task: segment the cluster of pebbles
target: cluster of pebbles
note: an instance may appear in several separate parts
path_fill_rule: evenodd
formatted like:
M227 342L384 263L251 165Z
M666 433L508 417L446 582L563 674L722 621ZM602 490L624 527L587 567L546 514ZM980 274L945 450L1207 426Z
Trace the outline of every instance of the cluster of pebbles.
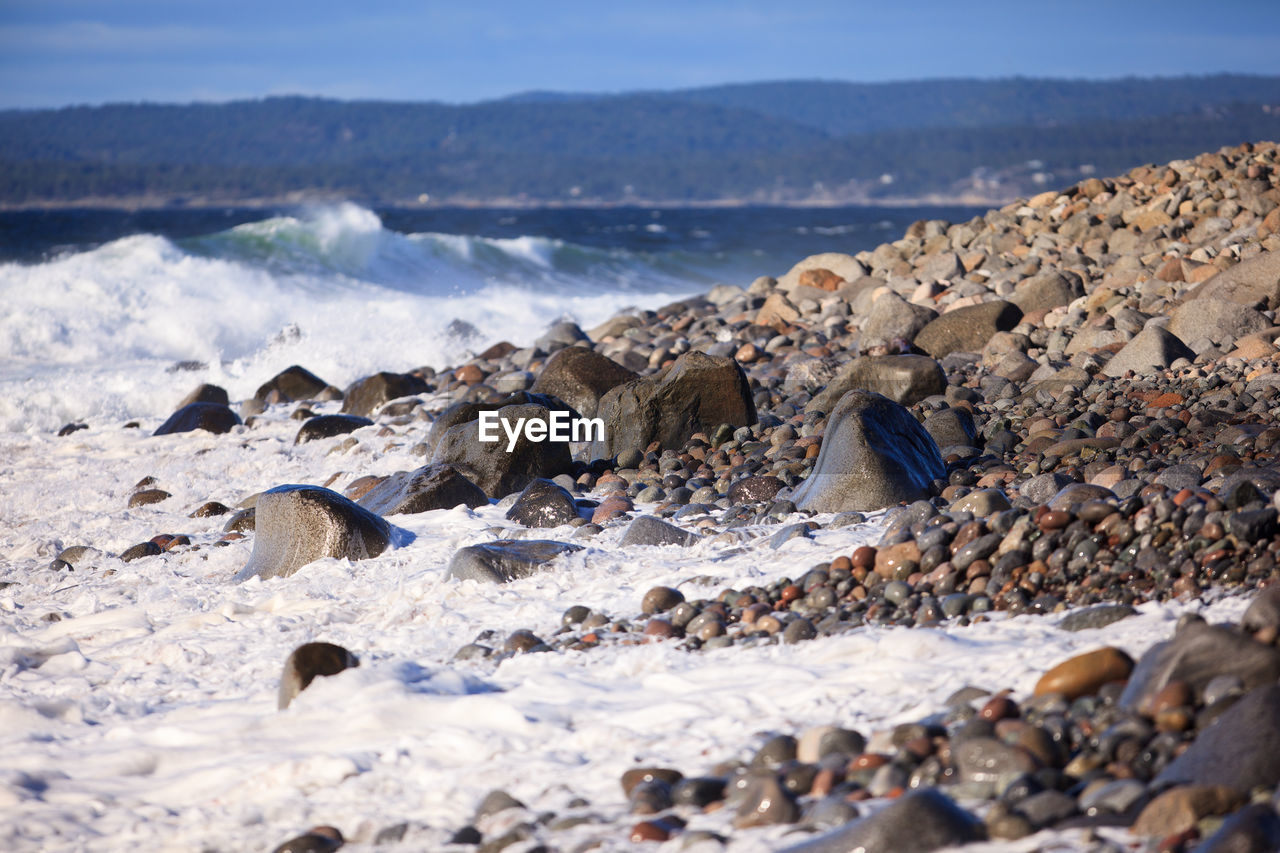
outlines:
M833 726L777 734L709 768L637 768L623 777L630 842L682 837L690 847L767 824L796 824L795 851L925 851L987 838L1016 839L1046 828L1130 828L1130 842L1165 851L1280 850L1280 569L1280 322L1280 148L1260 142L1042 194L963 223L916 222L901 239L855 255L832 253L807 258L786 274L614 318L590 331L562 322L528 348L500 343L453 369L376 374L341 392L298 366L278 375L234 413L220 389L199 389L159 431L249 429L270 405L296 405L300 442L328 440L337 454L363 443L427 464L393 477L269 490L236 509L224 538L254 535L254 556L242 575L282 576L321 556L376 557L394 536L383 516L499 500L512 524L495 541L460 550L449 570L455 576L499 583L554 568L558 555L618 538L618 547L686 547L705 539L753 549L767 562L785 542L887 510L884 538L760 586L745 584L694 598L675 588L652 588L630 613L601 613L581 601L556 625L485 629L457 655L490 666L516 653L585 651L616 643L671 642L693 651L738 645L797 643L870 625L926 626L1041 613L1067 630L1106 627L1145 601L1256 594L1242 624L1211 626L1191 618L1137 661L1108 646L1050 669L1030 697L968 688L917 723L865 734ZM557 833L582 823L571 816L534 815L506 793L494 792L452 842L484 849L556 849ZM544 419L559 411L604 421L604 435L569 448L524 442L507 454L476 442L476 418L493 411ZM280 849L335 849L342 836L324 828ZM172 533L130 550L129 560L191 544ZM716 811L734 815L706 831L690 827ZM315 415L313 403L341 399L341 414ZM319 673L286 671L286 681L304 686Z

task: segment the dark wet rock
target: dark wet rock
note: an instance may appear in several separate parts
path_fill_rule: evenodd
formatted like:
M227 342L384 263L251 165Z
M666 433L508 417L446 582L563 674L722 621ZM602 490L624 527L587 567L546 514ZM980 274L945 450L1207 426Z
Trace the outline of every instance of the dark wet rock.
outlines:
M1049 270L1019 283L1009 301L1015 305L1025 314L1067 305L1085 294L1082 282L1075 273Z
M496 789L489 792L477 807L473 821L479 823L487 818L508 810L526 808L524 803L503 790Z
M429 390L425 381L416 375L381 372L355 381L345 392L342 413L368 417L379 409L382 405L391 400L425 392Z
M739 806L734 821L736 827L743 828L769 825L794 823L800 818L800 810L795 799L783 786L774 774L752 777L741 794Z
M313 417L306 420L296 435L295 444L302 444L313 440L351 433L360 428L372 425L373 421L368 418L353 415L333 414Z
M223 531L229 533L245 533L254 531L256 524L256 510L253 506L244 509L236 511L224 525Z
M558 556L581 550L580 546L548 540L496 540L491 542L464 547L456 552L449 565L448 576L462 580L476 580L497 583L503 583L522 578L547 569Z
M1076 814L1078 810L1075 798L1056 790L1044 790L1026 797L1017 803L1015 811L1025 817L1035 829L1050 827Z
M127 549L120 555L120 559L125 562L131 562L146 557L159 555L163 553L163 549L153 542L148 541L134 545Z
M675 545L687 547L698 541L698 536L652 516L640 516L633 520L619 542L620 546L647 545Z
M1221 626L1213 626L1197 620L1188 623L1175 633L1173 638L1151 647L1139 660L1119 701L1122 707L1141 708L1172 681L1185 681L1197 690L1202 690L1213 678L1223 675L1237 675L1246 688L1275 683L1280 677L1280 649L1255 641L1250 637Z
M348 668L359 666L359 658L339 645L323 642L312 642L301 645L290 654L283 668L278 693L278 709L287 708L294 698L309 686L316 677L334 675Z
M827 833L784 849L784 853L852 853L859 850L863 853L925 853L947 847L958 846L983 839L985 835L982 823L936 788L925 788L906 794L882 810Z
M1154 786L1181 784L1223 785L1245 790L1258 786L1274 787L1280 780L1280 686L1273 683L1252 690L1226 711L1194 740L1190 747L1162 771L1153 781Z
M695 777L681 779L674 784L672 790L672 798L675 805L691 806L699 809L703 809L712 804L722 801L725 795L726 783L725 779L717 777Z
M564 412L564 417L577 418L580 414L575 409L556 396L528 391L517 391L499 400L491 402L464 402L451 405L433 421L425 443L430 451L434 451L441 439L447 431L458 425L477 422L482 412L498 412L505 407L531 405L539 406L550 412ZM508 437L499 429L504 448Z
M1015 304L1001 300L994 300L980 304L954 309L943 314L923 328L913 341L915 346L937 360L953 352L979 353L996 332L1012 330L1022 318L1022 312Z
M224 515L230 512L230 508L220 502L214 501L210 501L203 504L192 512L189 517L195 518L214 517Z
M409 472L397 472L376 485L357 500L359 505L381 516L419 513L440 509L451 509L459 505L465 505L471 508L487 505L488 500L482 490L450 464L431 464Z
M180 409L192 403L209 403L224 406L230 406L230 400L227 391L219 386L205 383L200 385L186 396L176 407Z
M1065 487L1074 482L1064 474L1053 472L1037 475L1022 483L1019 487L1019 493L1033 504L1047 504Z
M495 441L480 441L478 413L476 418L451 427L441 436L432 456L432 462L452 464L476 484L490 497L499 498L522 489L535 478L550 478L572 471L572 461L568 444L556 441L533 441L521 430L512 448L508 452L509 441L501 426L496 429L500 437ZM550 430L551 412L543 406L529 404L504 406L496 411L497 416L513 426L522 419L543 421Z
M74 422L63 425L56 433L58 437L65 437L79 431L88 429L88 425L84 423L78 423Z
M927 497L933 480L945 476L945 469L936 444L920 424L906 409L881 395L856 389L846 394L829 416L822 446L812 473L796 491L794 501L798 508L818 512L869 511Z
M545 333L536 340L535 346L547 352L551 352L567 346L583 343L590 345L591 341L587 335L577 324L570 321L563 321L552 324Z
M337 493L321 487L301 485L282 485L266 491L259 496L255 508L256 513L254 546L249 562L236 576L236 581L256 576L264 579L291 575L304 565L328 557L355 560L367 559L381 554L391 543L391 529L385 520Z
M881 394L902 405L911 405L931 395L944 393L946 386L946 376L940 365L934 359L919 355L887 355L883 356L865 356L855 359L845 366L805 407L807 412L831 412L849 390L861 389Z
M641 611L647 615L662 613L670 610L685 601L685 597L679 590L664 586L656 586L647 591L642 600Z
M243 423L238 415L227 406L214 403L190 403L175 412L152 434L158 436L203 430L217 434L227 433L234 427Z
M1136 610L1129 605L1106 603L1071 611L1058 623L1058 627L1066 631L1076 631L1102 628L1120 620L1136 614Z
M939 448L960 445L974 446L977 430L972 415L966 408L947 408L929 415L924 422L924 426Z
M592 458L608 459L628 450L644 450L654 441L662 448L679 449L689 437L698 432L710 434L723 423L738 428L756 423L756 411L750 388L741 368L733 359L710 356L696 350L682 354L668 370L655 376L642 378L613 388L601 397L596 415L604 421L604 439L593 443L590 450Z
M332 826L322 826L313 828L305 833L286 842L275 848L273 853L332 853L343 846L344 840L342 833Z
M155 504L166 500L172 496L170 493L161 489L152 488L141 490L132 494L128 502L128 507L133 508Z
M1250 604L1241 618L1241 624L1244 629L1250 631L1256 631L1266 628L1280 628L1280 583L1274 583L1261 592Z
M506 514L506 518L528 527L543 528L557 527L569 523L579 517L577 506L571 494L559 485L546 479L539 478L531 481L524 489Z
M959 783L966 785L968 791L976 795L991 796L1000 794L1017 778L1036 769L1034 761L1027 752L991 737L971 737L952 744L952 762L956 770Z
M1154 325L1148 325L1108 361L1103 371L1106 376L1115 378L1122 377L1130 371L1139 376L1158 373L1168 368L1178 359L1194 360L1196 354L1180 339L1165 329Z
M1280 817L1275 808L1265 803L1253 803L1228 817L1219 828L1195 848L1195 853L1259 853L1280 850Z
M785 486L783 481L773 476L764 475L746 477L734 482L727 494L729 501L735 505L773 500Z
M258 388L254 398L264 401L274 392L281 402L318 399L328 387L327 383L301 366L293 365L278 374Z
M582 346L568 346L551 356L531 388L531 392L552 395L564 401L584 417L594 417L601 396L613 388L638 378L637 374L608 358Z

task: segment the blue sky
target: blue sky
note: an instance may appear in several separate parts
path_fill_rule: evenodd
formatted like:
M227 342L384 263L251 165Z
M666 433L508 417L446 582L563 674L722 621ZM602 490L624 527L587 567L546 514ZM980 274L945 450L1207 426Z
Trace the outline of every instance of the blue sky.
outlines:
M1008 0L860 2L646 0L642 3L529 0L522 2L329 2L325 0L0 0L0 107L37 107L125 101L182 102L296 93L349 98L470 102L533 89L592 92L690 87L727 82L816 78L860 81L1013 76L1094 78L1235 72L1280 74L1280 34L1274 0L1126 2L1122 0Z

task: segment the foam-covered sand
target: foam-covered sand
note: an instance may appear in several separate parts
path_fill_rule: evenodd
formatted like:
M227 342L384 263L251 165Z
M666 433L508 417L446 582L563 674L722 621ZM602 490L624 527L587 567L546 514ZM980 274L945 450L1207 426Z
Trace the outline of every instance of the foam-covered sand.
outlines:
M1061 632L1052 617L1031 616L937 629L868 628L804 643L689 653L674 641L520 656L499 663L452 663L453 653L484 628L553 634L566 607L578 603L620 617L635 616L646 588L667 583L696 596L791 575L880 536L880 523L822 531L773 551L704 541L689 551L671 548L613 549L619 530L609 529L555 571L500 586L445 579L446 566L456 548L515 531L496 507L391 517L415 537L411 544L358 564L326 558L286 578L232 585L228 580L249 558L250 538L216 548L225 518L191 519L186 514L209 499L231 504L256 491L286 482L319 483L415 467L408 450L426 424L380 439L367 427L352 454L330 454L342 437L293 446L298 422L274 410L251 431L159 437L108 421L65 438L6 434L0 438L0 548L10 586L0 592L0 790L2 847L15 850L268 849L315 824L337 825L353 849L368 849L380 830L408 821L404 842L376 849L427 849L443 845L491 788L504 788L534 810L591 815L596 820L556 836L567 845L601 837L603 850L625 848L630 818L618 778L637 763L705 770L726 757L745 757L769 733L834 722L868 733L935 712L949 693L967 684L1027 693L1048 664L1105 642L1136 654L1171 633L1177 614L1201 605L1145 605L1140 615L1099 631ZM340 643L360 656L362 666L314 683L285 712L275 710L279 670L292 648L313 639ZM189 534L195 547L129 563L102 557L91 570L57 572L45 568L61 547L84 543L112 553L163 532ZM731 833L730 851L766 850L781 845L787 826ZM154 506L126 509L133 485L146 475L174 496ZM1077 836L1043 834L989 849L1034 851L1052 837L1069 846ZM1246 601L1231 597L1205 609L1210 618L1235 619ZM727 828L728 810L695 818L689 828ZM681 850L678 839L652 849Z

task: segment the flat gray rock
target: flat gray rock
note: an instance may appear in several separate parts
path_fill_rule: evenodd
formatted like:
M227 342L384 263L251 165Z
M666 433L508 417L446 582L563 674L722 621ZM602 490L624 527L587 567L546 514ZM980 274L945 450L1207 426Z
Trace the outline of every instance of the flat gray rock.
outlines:
M859 389L878 393L899 404L911 405L929 396L944 393L947 384L945 373L935 360L926 356L909 355L863 356L845 365L805 407L806 412L831 412L845 394L852 390Z
M461 580L472 580L501 583L523 578L544 570L559 556L581 550L580 546L549 540L496 540L492 542L463 547L456 552L450 563L448 571L449 576Z
M1280 678L1280 649L1256 641L1246 635L1221 626L1214 626L1197 620L1189 623L1176 632L1173 638L1153 646L1139 659L1119 700L1121 707L1138 708L1172 681L1186 681L1200 692L1213 678L1223 675L1236 675L1247 689L1273 683Z
M934 358L939 359L953 352L979 353L996 332L1012 330L1021 319L1022 311L1013 303L1002 300L993 300L981 304L954 309L943 314L923 328L917 335L914 342L916 347Z
M690 546L698 540L698 536L652 516L641 516L632 521L620 541L620 546L643 545L678 545L684 547Z
M1107 362L1102 373L1112 378L1122 377L1130 370L1136 375L1151 375L1169 368L1178 358L1195 359L1195 354L1181 339L1160 326L1148 325Z
M391 543L391 527L385 520L337 493L321 487L302 485L283 485L266 491L258 497L255 509L255 536L252 554L248 563L235 577L238 582L256 576L264 579L291 575L304 565L328 557L355 560L367 559L381 554Z
M825 435L814 470L796 491L793 500L798 508L815 512L872 511L928 497L932 480L945 476L945 468L936 443L908 410L882 395L861 390L847 392L829 415Z

